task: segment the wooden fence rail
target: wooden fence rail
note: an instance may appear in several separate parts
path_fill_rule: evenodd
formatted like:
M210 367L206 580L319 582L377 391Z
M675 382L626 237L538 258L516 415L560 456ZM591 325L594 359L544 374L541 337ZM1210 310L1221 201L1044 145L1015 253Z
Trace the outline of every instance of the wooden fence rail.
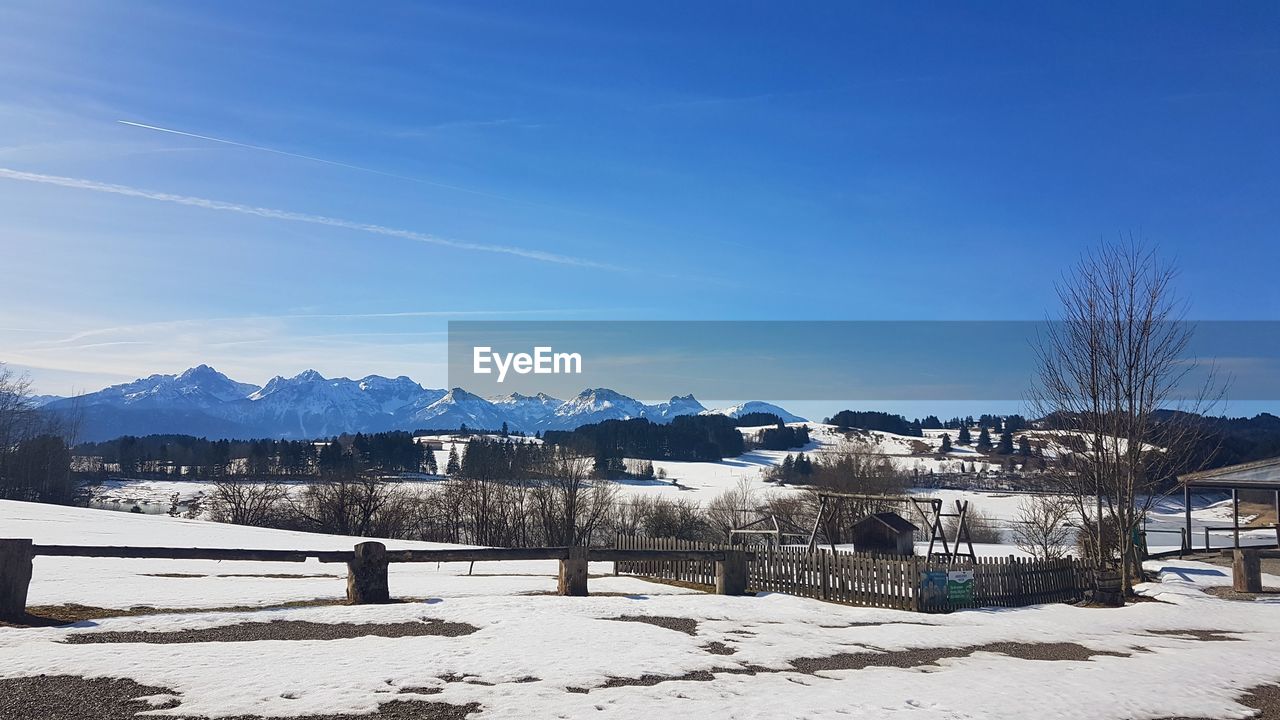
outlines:
M515 548L467 548L388 550L379 541L361 542L350 551L334 551L53 545L36 545L29 539L0 539L0 618L19 619L24 618L34 556L235 561L302 562L312 558L328 563L347 563L347 600L353 604L389 603L388 565L400 562L456 562L546 560L559 560L558 589L560 595L587 596L588 563L592 561L662 564L688 563L711 569L701 579L720 594L739 595L747 593L747 568L754 555L739 548L599 548L575 547Z
M1088 578L1082 565L1075 559L978 558L976 562L945 563L912 556L894 556L781 546L754 547L747 564L748 587L756 591L777 592L854 605L940 613L959 608L1002 606L1008 607L1081 600ZM617 572L696 584L709 584L712 570L707 563L695 560L658 559L639 562L618 562ZM617 537L619 549L722 550L733 547L666 538Z

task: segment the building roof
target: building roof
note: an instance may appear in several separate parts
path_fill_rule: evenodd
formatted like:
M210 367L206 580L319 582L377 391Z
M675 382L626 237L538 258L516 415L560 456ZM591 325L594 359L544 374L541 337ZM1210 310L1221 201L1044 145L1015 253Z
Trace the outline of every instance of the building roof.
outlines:
M892 512L881 512L870 515L855 523L855 527L871 521L876 521L887 526L895 532L914 532L918 527L896 513Z
M1280 490L1280 457L1273 458L1219 468L1180 476L1180 480L1190 487L1203 487L1253 489Z

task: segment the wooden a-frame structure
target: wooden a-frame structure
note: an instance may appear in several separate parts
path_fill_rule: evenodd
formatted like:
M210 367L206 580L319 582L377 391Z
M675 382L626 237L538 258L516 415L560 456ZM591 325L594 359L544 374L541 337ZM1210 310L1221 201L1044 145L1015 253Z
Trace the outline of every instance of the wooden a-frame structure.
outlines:
M803 529L773 514L765 514L764 516L733 529L729 533L729 544L737 544L741 538L745 545L749 537L764 537L767 543L774 546L782 545L784 538L804 538L806 534Z
M808 548L811 553L816 547L817 535L823 521L826 517L830 501L837 501L843 499L851 499L878 504L905 504L913 499L909 496L898 496L862 493L853 493L828 490L817 490L816 494L819 499L819 506L812 529L809 534ZM831 550L835 551L835 542L830 542Z
M939 559L945 562L954 562L959 559L966 558L971 562L976 562L976 556L967 524L968 500L955 500L956 513L943 513L943 500L936 498L923 498L911 497L911 501L921 516L930 532L929 548L926 557L930 559ZM949 544L943 524L943 518L957 518L957 529L953 544ZM968 552L961 552L961 543L967 548ZM941 542L941 551L935 550L936 545Z

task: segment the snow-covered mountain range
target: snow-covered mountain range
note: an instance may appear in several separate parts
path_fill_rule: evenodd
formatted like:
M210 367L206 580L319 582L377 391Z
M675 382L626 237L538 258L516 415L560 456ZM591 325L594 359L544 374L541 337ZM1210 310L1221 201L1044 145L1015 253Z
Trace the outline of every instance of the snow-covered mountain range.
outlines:
M510 430L532 433L545 430L563 430L610 419L646 418L663 424L680 415L721 414L737 417L753 412L771 412L792 423L804 420L778 407L758 400L723 409L707 409L691 395L672 397L669 401L650 405L605 388L587 389L566 401L540 393L534 397L515 393L490 400L461 389L427 389L407 377L389 378L373 375L358 379L326 378L312 369L288 378L277 376L262 386L236 382L205 364L176 375L154 375L73 398L41 399L47 409L77 414L83 440L103 440L125 435L165 433L232 438L316 438L351 432L427 429L499 429L505 423Z

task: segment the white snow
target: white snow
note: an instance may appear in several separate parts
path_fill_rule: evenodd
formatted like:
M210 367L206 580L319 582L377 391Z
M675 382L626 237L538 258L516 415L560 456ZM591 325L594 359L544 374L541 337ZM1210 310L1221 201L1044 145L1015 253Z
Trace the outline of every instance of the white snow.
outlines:
M835 605L777 594L738 598L689 593L633 579L592 578L593 592L620 591L630 595L577 598L518 594L554 583L549 576L468 577L418 566L392 576L393 593L428 598L396 605L307 607L250 612L198 612L101 619L61 628L0 629L0 679L51 673L123 678L170 689L182 704L150 715L267 716L369 712L391 699L481 704L480 718L602 717L795 718L882 717L1101 720L1174 716L1242 718L1250 711L1236 701L1250 687L1280 681L1280 609L1263 602L1228 601L1207 596L1199 588L1221 568L1191 563L1164 563L1163 581L1140 588L1156 600L1111 611L1059 605L930 615ZM314 548L347 546L354 540L116 513L0 502L0 519L6 536L34 536L39 542L126 543ZM471 623L479 631L462 637L357 638L341 640L68 645L60 641L70 635L108 631L168 631L277 620L349 623L410 621L422 618ZM36 600L87 603L107 595L181 607L219 605L219 582L183 587L178 579L141 575L142 561L39 559L31 589ZM997 642L1072 643L1125 656L1094 656L1088 661L1023 660L993 652L978 652L920 667L796 672L792 660L848 653L892 653L919 648L961 648ZM239 605L255 594L304 595L343 585L335 578L312 581L224 578ZM698 621L695 636L641 623L610 620L621 615L675 616ZM697 671L714 673L709 680L669 681L647 686L599 687L611 677L676 676ZM275 564L175 561L170 571L203 572L211 565L261 573ZM1223 643L1152 631L1221 630L1237 640ZM734 655L713 655L702 648L712 641L733 647ZM429 696L398 693L413 686L440 689ZM748 666L769 669L754 675L723 672ZM59 571L64 562L77 562L76 575ZM466 676L465 682L445 682L446 675Z

